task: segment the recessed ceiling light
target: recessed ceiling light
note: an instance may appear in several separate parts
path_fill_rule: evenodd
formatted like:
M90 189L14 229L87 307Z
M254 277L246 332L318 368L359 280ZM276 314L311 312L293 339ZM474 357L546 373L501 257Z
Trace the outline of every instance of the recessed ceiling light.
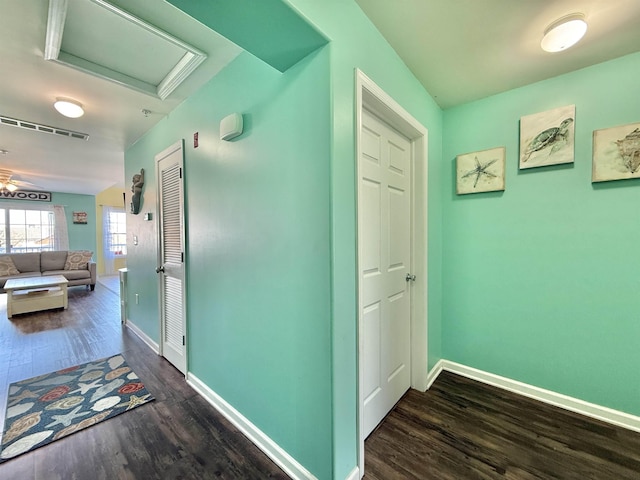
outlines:
M582 13L575 13L560 18L546 28L541 44L542 49L548 52L557 52L565 50L576 44L584 35L587 29L587 24Z
M57 98L54 104L54 108L61 114L67 117L72 118L77 118L82 116L84 112L82 105L74 100L66 98Z
M13 192L17 190L18 188L15 184L11 183L7 183L5 186L5 187L9 192Z

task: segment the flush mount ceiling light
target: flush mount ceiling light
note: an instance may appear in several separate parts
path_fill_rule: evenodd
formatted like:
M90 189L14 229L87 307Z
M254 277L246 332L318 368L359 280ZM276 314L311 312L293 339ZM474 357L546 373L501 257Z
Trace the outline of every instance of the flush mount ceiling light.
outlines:
M80 103L68 98L57 98L54 104L54 108L61 114L67 117L72 118L76 118L81 117L84 113L83 107Z
M587 24L583 14L579 13L575 13L562 17L554 22L546 28L541 44L542 49L548 52L557 52L565 50L576 44L584 35L587 29Z

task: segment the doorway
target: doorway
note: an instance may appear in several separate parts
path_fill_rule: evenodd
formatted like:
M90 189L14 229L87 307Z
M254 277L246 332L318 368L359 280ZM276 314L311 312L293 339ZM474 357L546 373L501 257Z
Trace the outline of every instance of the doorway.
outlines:
M358 274L358 400L359 472L364 476L364 440L408 389L426 390L427 378L427 130L362 72L356 70L357 160Z
M187 364L184 249L185 242L184 225L184 200L183 173L184 155L183 142L180 141L155 156L158 199L158 266L156 270L159 276L160 322L161 337L160 353L182 373L186 374Z

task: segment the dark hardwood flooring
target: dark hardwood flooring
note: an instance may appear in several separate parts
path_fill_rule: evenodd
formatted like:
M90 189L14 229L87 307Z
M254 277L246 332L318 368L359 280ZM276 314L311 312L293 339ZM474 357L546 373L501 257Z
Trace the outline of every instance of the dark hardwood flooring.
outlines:
M365 442L365 480L416 479L499 479L640 480L640 434L616 427L450 373L443 372L428 392L409 391Z
M10 320L6 318L6 295L0 295L0 425L4 420L8 385L12 382L121 352L157 400L147 405L0 464L0 479L21 480L238 479L289 478L187 384L182 375L167 362L153 352L119 322L119 302L116 294L99 284L93 293L77 286L69 289L69 310L19 315ZM444 371L427 393L409 391L365 444L365 480L424 479L555 479L640 480L640 435L458 376Z
M154 353L132 333L120 325L118 296L99 283L93 293L81 287L69 288L69 309L18 315L9 320L6 316L6 294L0 294L0 426L4 423L8 385L12 382L101 358L121 353L156 399L155 401L0 464L0 480L41 480L218 479L286 479L290 478L189 386L182 375L165 360Z

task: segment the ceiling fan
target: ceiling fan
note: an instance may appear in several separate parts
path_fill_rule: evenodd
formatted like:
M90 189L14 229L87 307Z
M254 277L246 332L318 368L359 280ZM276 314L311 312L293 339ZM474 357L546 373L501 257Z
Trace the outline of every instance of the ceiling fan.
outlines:
M10 170L0 169L0 190L6 190L10 192L14 192L20 188L28 187L26 188L38 188L37 186L29 182L18 180L13 174Z

